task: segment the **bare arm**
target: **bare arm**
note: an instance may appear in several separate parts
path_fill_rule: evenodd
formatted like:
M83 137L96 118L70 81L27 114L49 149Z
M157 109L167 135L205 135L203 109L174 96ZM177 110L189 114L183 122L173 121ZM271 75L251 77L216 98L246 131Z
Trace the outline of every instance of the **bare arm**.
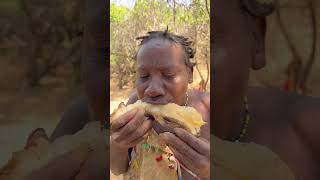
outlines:
M87 99L84 95L77 98L68 106L66 110L63 114L61 119L51 135L50 140L52 141L61 136L66 135L70 135L75 133L83 128L89 121L90 117L88 107Z
M119 175L124 173L127 171L129 163L128 152L128 148L123 148L125 149L116 146L115 143L114 145L110 139L110 168L112 172L116 175ZM138 99L135 92L130 97L126 105L135 103Z

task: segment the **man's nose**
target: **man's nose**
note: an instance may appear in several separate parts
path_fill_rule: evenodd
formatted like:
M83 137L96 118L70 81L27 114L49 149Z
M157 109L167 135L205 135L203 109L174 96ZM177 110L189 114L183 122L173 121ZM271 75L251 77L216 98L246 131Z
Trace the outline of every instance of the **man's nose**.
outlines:
M145 89L145 94L150 97L155 97L164 95L164 91L162 85L162 83L156 80L152 80L149 84L146 90Z

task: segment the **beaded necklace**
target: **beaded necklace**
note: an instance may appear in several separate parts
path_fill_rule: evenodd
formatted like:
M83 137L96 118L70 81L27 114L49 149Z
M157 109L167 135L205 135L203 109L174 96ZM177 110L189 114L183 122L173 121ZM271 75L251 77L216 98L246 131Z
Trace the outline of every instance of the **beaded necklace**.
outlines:
M245 117L243 121L242 127L239 135L234 141L239 142L245 138L245 136L247 133L248 126L251 118L248 108L248 101L246 96L244 100L245 106Z
M186 100L184 106L187 106L189 98L188 93L187 91L186 94Z

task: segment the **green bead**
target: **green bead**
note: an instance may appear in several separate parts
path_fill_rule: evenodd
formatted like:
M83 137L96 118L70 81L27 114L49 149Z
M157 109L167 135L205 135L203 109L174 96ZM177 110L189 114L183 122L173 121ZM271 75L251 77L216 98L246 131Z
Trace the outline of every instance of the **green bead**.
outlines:
M145 149L150 149L150 145L148 144L142 144L142 148Z

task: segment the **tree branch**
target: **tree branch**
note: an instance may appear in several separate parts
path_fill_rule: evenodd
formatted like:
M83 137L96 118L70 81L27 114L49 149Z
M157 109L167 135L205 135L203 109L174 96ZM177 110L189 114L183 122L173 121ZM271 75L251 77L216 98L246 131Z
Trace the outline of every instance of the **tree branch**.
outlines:
M205 0L205 4L206 10L208 14L209 18L210 17L210 13L207 0Z

